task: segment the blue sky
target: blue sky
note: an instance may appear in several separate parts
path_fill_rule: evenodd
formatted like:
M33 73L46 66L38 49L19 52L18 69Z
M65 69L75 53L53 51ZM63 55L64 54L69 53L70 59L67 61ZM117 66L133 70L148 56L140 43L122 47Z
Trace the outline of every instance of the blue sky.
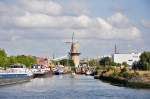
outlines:
M66 55L69 50L69 45L65 45L65 41L70 41L73 32L75 32L75 36L76 40L80 42L80 49L82 57L95 57L99 56L112 54L114 49L114 45L117 44L118 51L121 53L137 52L148 51L150 50L150 39L149 41L150 33L150 12L149 14L150 6L150 0L0 0L0 48L5 48L9 55L25 54L30 55L28 54L39 56L51 56L55 53L56 57Z

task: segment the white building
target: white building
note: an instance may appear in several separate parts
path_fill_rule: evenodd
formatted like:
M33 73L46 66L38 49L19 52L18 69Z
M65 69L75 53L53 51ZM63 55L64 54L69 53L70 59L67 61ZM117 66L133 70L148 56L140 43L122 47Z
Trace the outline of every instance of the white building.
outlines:
M129 54L113 54L112 56L113 62L123 64L121 63L125 62L129 65L131 66L135 61L139 61L140 59L140 57L141 53L133 53Z

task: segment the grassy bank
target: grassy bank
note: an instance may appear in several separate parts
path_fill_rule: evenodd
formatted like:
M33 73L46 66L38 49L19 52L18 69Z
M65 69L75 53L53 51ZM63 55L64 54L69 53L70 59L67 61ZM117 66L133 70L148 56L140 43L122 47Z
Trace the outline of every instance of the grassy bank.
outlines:
M148 71L135 71L129 70L126 68L114 68L110 67L112 68L108 68L102 71L101 71L97 73L99 74L94 76L95 79L99 79L103 81L108 82L115 85L128 87L137 88L146 88L150 89L150 72Z
M112 77L100 76L99 79L103 81L108 82L114 85L127 87L136 88L143 88L150 89L150 83L138 82L131 81L133 82L131 82L126 79L124 79Z

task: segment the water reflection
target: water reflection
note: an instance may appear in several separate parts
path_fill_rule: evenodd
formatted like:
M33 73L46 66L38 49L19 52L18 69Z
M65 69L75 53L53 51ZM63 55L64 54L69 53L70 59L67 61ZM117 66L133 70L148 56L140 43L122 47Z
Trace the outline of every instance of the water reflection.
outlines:
M70 77L70 75L63 75L59 76L55 76L44 78L36 78L31 81L31 82L2 87L0 89L0 99L150 99L150 90L142 90L132 89L121 87L113 86L107 83L102 82L98 80L93 79L93 77L87 76L82 76L76 75L75 78Z

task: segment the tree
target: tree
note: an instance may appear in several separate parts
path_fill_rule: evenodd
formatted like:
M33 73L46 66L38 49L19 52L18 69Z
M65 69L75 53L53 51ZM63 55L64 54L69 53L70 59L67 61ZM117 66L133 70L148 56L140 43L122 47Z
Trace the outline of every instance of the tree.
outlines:
M17 63L16 57L14 56L9 56L11 57L7 57L7 66L13 65Z
M0 57L7 57L7 54L4 49L0 49Z
M7 53L4 51L6 50L0 49L0 67L5 67L5 69L7 65L8 66L13 65L18 63L23 64L27 66L30 66L37 63L36 58L36 57L31 56L27 56L23 55L13 56L7 57Z
M144 70L150 70L150 52L143 52L140 57L140 61L139 61Z
M6 65L7 61L7 57L4 57L0 56L0 67L5 67L7 64Z
M6 67L7 63L7 53L4 51L6 50L0 49L0 66L2 67Z
M65 66L69 65L67 66L74 66L74 64L73 60L67 59L63 59L59 61L60 64Z
M93 59L89 61L88 60L89 66L99 66L98 60L97 59Z
M123 62L122 65L126 67L128 67L128 66L127 62Z
M109 57L105 57L100 60L100 65L106 66L110 66L112 62L112 59Z
M15 63L18 63L26 65L27 67L31 67L30 66L37 63L36 58L32 56L18 55L17 57L16 55Z

